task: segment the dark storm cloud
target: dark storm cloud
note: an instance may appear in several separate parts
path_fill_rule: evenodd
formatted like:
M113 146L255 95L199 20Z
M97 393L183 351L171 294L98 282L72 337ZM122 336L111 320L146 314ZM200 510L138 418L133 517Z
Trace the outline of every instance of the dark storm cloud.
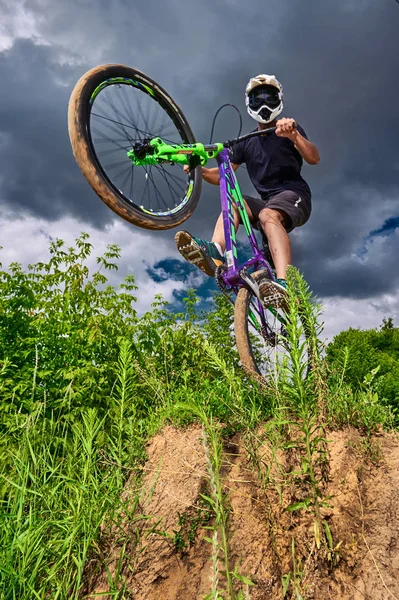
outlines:
M1 167L0 196L3 204L16 215L27 213L46 218L50 220L65 215L72 215L100 226L108 217L108 213L88 187L82 178L71 153L68 136L66 111L72 82L76 81L79 71L67 65L60 65L55 59L54 48L47 46L36 46L29 41L17 40L11 49L0 54L0 78L3 83L0 98L0 163Z
M317 167L305 167L303 173L313 190L313 214L307 226L293 233L294 259L319 295L365 296L392 290L399 284L399 271L396 263L399 247L397 235L384 238L383 244L368 246L360 259L358 250L371 231L378 230L398 213L399 175L397 101L399 90L396 74L399 5L393 0L341 0L334 2L287 0L253 0L247 4L237 0L171 1L164 3L154 0L132 4L122 0L80 3L76 0L39 1L27 0L23 5L37 21L38 32L51 46L38 46L18 40L10 50L0 55L0 72L4 90L0 103L0 158L2 162L1 197L7 208L53 218L68 213L100 226L113 216L94 196L74 164L66 131L66 107L71 88L81 73L98 62L122 62L141 68L168 90L185 112L199 140L208 141L212 115L223 102L235 102L243 113L245 132L255 126L245 112L243 92L249 77L260 72L274 73L283 83L286 102L285 115L296 118L319 147L322 161ZM187 226L194 233L209 236L219 210L217 190L205 183L200 205ZM216 123L214 139L226 139L237 133L237 115L230 109ZM253 191L243 168L237 171L244 193ZM80 66L69 66L64 57L80 56Z

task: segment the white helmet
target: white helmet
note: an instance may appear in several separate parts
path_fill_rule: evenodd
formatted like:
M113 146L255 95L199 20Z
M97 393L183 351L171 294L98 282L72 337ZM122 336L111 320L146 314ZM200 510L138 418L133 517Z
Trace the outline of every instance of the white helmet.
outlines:
M283 89L281 85L274 75L261 74L251 79L246 88L245 100L247 108L248 114L257 121L264 124L272 122L283 110Z

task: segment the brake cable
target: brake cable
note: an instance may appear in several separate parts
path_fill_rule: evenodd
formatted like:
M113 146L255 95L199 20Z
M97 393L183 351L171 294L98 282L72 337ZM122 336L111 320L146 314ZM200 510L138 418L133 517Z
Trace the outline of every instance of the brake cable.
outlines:
M224 108L230 106L234 108L237 112L239 116L240 123L239 127L239 131L237 137L239 137L241 133L242 127L242 117L239 109L233 104L227 103L220 106L220 107L216 112L213 119L211 131L209 144L212 144L212 138L213 136L216 119L220 111Z

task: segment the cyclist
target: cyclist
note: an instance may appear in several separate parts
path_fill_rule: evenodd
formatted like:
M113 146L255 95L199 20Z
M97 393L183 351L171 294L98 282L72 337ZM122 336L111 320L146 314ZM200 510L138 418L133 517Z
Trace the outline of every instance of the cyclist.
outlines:
M288 233L294 229L306 223L311 213L311 190L300 174L303 160L312 165L319 163L319 152L315 145L308 140L305 131L292 118L277 118L283 110L283 88L274 75L262 74L250 79L246 88L245 101L249 115L258 122L258 131L276 126L275 134L250 138L234 145L232 149L231 161L233 169L237 170L242 163L246 164L249 177L260 198L243 195L250 222L266 236L276 269L276 282L267 280L260 285L261 295L283 299L286 293L286 270L291 261L291 248ZM222 215L219 216L211 242L193 236L186 231L177 232L175 239L179 251L187 261L197 266L209 276L213 276L217 265L225 262L225 241ZM202 178L213 185L218 185L220 181L218 168L202 168ZM240 221L238 211L235 206L235 226L237 231Z

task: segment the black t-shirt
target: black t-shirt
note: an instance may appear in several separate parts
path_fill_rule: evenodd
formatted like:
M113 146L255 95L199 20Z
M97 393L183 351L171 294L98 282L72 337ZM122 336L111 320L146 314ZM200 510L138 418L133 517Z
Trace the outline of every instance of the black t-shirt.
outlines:
M245 163L250 179L261 198L266 199L275 194L284 190L292 190L310 200L311 194L309 186L300 174L303 161L302 157L296 149L293 142L287 138L280 137L272 133L265 136L256 136L240 142L233 146L230 159L232 163L237 164ZM300 134L307 139L306 133L299 124L297 128Z

